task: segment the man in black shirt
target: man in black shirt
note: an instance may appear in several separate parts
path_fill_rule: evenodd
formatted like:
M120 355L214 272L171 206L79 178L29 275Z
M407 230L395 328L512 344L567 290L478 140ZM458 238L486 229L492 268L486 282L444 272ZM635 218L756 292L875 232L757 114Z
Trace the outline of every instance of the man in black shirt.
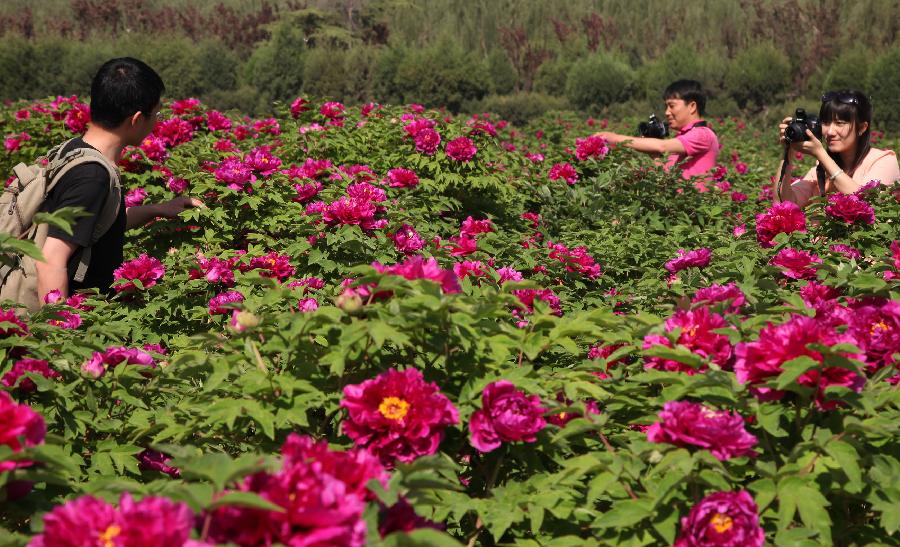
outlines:
M103 292L109 290L113 280L113 271L122 263L125 231L140 226L157 217L174 217L187 208L201 206L200 200L183 196L163 203L125 208L124 190L111 183L111 173L116 173L116 164L126 146L138 146L153 129L159 112L164 85L158 74L143 62L130 58L118 58L106 62L94 77L91 87L91 121L84 136L73 140L64 147L62 155L81 148L91 148L100 152L108 164L86 163L75 167L63 175L46 199L41 210L49 212L68 206L82 207L89 215L75 221L71 235L51 226L42 250L45 261L36 263L38 282L38 297L42 300L48 292L57 289L65 296L78 289L97 288ZM117 215L109 228L97 226L108 198L117 200ZM88 266L82 281L76 281L78 267L84 252L90 252Z

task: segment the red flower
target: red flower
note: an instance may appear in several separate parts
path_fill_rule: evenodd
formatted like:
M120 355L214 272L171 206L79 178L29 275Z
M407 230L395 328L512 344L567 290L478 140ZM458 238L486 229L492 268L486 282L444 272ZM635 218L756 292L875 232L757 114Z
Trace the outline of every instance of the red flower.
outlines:
M274 251L262 256L251 259L249 266L250 270L256 269L260 270L261 277L275 278L282 282L295 273L295 269L290 263L290 258L286 255L282 255Z
M21 452L24 447L30 447L42 444L46 433L46 427L43 417L32 409L28 405L15 403L8 393L0 390L0 446L8 447L14 452ZM30 466L32 462L19 460L21 461L0 461L0 473L12 470L17 468ZM24 439L24 446L21 440Z
M515 388L511 382L502 380L486 385L482 395L482 408L472 414L469 425L471 445L481 452L489 452L495 450L504 442L536 442L535 434L547 425L543 415L546 409L541 406L540 398L535 395L529 396Z
M125 280L125 283L118 283L114 285L116 292L134 292L139 290L135 282L140 282L143 289L149 288L155 285L163 276L165 272L165 268L159 260L142 253L138 258L132 260L124 263L114 271L113 276L115 280Z
M16 362L10 370L4 374L0 383L5 386L12 388L16 387L21 393L32 393L36 388L34 381L27 377L24 377L25 373L31 373L48 378L58 379L62 377L59 373L49 367L48 361L30 358L25 358Z
M578 173L572 165L568 163L555 163L550 169L548 175L549 180L555 181L561 179L565 180L567 184L574 185L579 179Z
M474 237L480 234L494 232L492 222L490 219L475 220L472 216L469 216L461 223L460 234L462 236Z
M756 216L756 227L757 239L762 247L774 247L773 238L780 233L806 232L806 220L803 212L794 202L781 202L771 206L769 210Z
M860 342L860 346L866 354L866 359L872 372L889 365L896 364L893 354L900 353L900 302L892 300L886 300L879 302L869 302L861 306L855 306L849 320L849 333L854 336Z
M711 256L711 250L707 248L694 249L696 250L687 251L683 249L678 249L678 256L665 264L665 269L674 274L689 267L703 268L709 265Z
M753 446L757 444L757 438L745 430L745 421L739 414L712 410L700 404L686 401L679 402L671 401L665 404L659 416L662 420L651 425L647 432L648 441L658 443L667 443L679 446L693 446L709 450L716 458L722 461L741 456L754 456Z
M729 327L723 317L703 306L693 310L679 310L665 322L665 332L672 332L676 329L680 329L680 334L676 344L684 346L695 354L708 358L722 368L727 368L733 349L727 336L712 331ZM647 356L645 360L645 368L684 372L690 375L707 370L703 364L698 370L687 364L661 357ZM651 334L644 338L643 349L647 350L657 345L672 347L669 339L663 336Z
M477 149L472 141L465 137L459 137L448 142L445 148L446 155L459 162L467 162L472 160L475 156L477 152Z
M681 519L681 530L674 547L703 547L712 545L726 547L763 547L765 540L765 533L759 523L758 509L751 495L745 491L738 492L718 492L708 496L692 507L690 513Z
M784 248L774 257L770 260L769 264L776 266L781 267L783 275L792 279L810 279L816 277L816 268L812 265L822 262L821 258L814 254L802 250L798 250L791 248Z
M816 401L824 408L835 407L835 401L823 405L824 391L830 385L841 385L856 391L860 391L866 379L854 371L845 368L821 366L824 359L821 353L809 347L810 343L831 346L837 344L857 344L856 340L850 333L838 333L831 322L805 316L795 315L786 323L779 325L769 324L761 330L757 341L737 344L736 351L735 373L739 382L752 384L751 390L761 399L781 399L785 393L759 385L783 372L782 364L802 356L808 356L820 364L798 377L797 383L816 390ZM863 360L866 356L843 353L845 357Z
M425 382L420 371L411 368L400 371L391 369L375 378L344 387L341 407L348 409L348 419L342 423L342 432L352 439L357 446L365 447L380 458L384 465L391 466L397 461L408 463L419 457L436 453L443 438L445 427L459 423L458 411L446 396L440 393L437 384Z
M344 114L345 108L343 104L339 102L325 102L320 108L320 114L330 120L334 120L342 118Z
M421 130L416 133L414 138L416 150L427 155L432 155L437 149L441 141L441 136L437 131L431 128L427 128Z
M831 195L828 200L828 204L825 209L827 215L847 224L853 224L857 223L872 224L876 221L873 207L855 194L847 194L837 193Z
M728 303L728 308L732 310L740 309L746 302L745 295L735 283L732 282L726 285L713 284L708 287L697 290L692 300L692 304L704 304L708 305L716 303Z
M418 186L419 180L415 172L411 170L402 168L396 168L388 171L387 176L387 180L390 187L406 188Z
M305 111L309 110L309 103L303 97L298 97L291 103L290 108L290 113L293 118L298 118L301 113Z
M584 161L590 158L602 159L608 154L609 150L605 139L597 135L593 135L589 137L581 139L576 139L576 156L579 161Z
M207 112L207 127L210 132L221 131L229 131L232 127L232 122L228 117L217 111L214 110Z

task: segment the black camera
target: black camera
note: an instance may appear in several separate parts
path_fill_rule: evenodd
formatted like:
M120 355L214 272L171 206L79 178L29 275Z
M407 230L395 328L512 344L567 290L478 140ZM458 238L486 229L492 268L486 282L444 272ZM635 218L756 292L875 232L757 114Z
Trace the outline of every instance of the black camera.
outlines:
M655 114L651 114L648 119L648 121L639 123L638 132L641 137L652 138L664 138L668 136L668 124L659 120Z
M822 135L822 130L820 122L817 116L813 115L807 115L803 108L796 108L795 117L790 120L787 125L784 132L785 139L788 143L808 141L810 139L806 132L808 128L816 137L821 139Z

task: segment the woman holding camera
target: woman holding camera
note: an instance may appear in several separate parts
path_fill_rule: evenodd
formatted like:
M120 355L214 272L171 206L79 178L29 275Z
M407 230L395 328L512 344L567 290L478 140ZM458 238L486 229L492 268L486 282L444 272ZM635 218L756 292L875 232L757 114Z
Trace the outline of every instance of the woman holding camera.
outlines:
M798 126L793 118L785 118L780 125L780 141L788 150L776 176L781 176L776 185L775 201L790 201L804 207L812 197L838 191L847 194L853 193L872 180L878 180L881 184L889 185L900 180L900 169L896 155L893 151L874 148L870 145L872 110L871 102L864 93L854 90L831 91L823 95L819 118L824 145L808 127ZM790 178L792 169L791 160L795 151L816 158L817 164L802 178L792 183L784 181ZM803 132L808 140L800 140Z

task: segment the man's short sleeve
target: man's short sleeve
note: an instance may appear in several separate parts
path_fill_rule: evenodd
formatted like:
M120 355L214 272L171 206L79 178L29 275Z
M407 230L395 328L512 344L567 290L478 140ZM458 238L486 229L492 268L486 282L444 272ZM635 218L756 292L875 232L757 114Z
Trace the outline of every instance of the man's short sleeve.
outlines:
M91 245L93 232L100 213L109 191L109 172L105 167L96 163L88 163L75 167L61 178L48 196L45 206L43 210L47 212L52 212L64 207L82 207L89 216L81 217L74 222L72 236L53 226L49 227L48 236L73 243L81 247L87 247Z
M703 154L712 148L717 141L712 131L705 127L698 127L675 137L681 142L684 147L687 156L695 156Z

